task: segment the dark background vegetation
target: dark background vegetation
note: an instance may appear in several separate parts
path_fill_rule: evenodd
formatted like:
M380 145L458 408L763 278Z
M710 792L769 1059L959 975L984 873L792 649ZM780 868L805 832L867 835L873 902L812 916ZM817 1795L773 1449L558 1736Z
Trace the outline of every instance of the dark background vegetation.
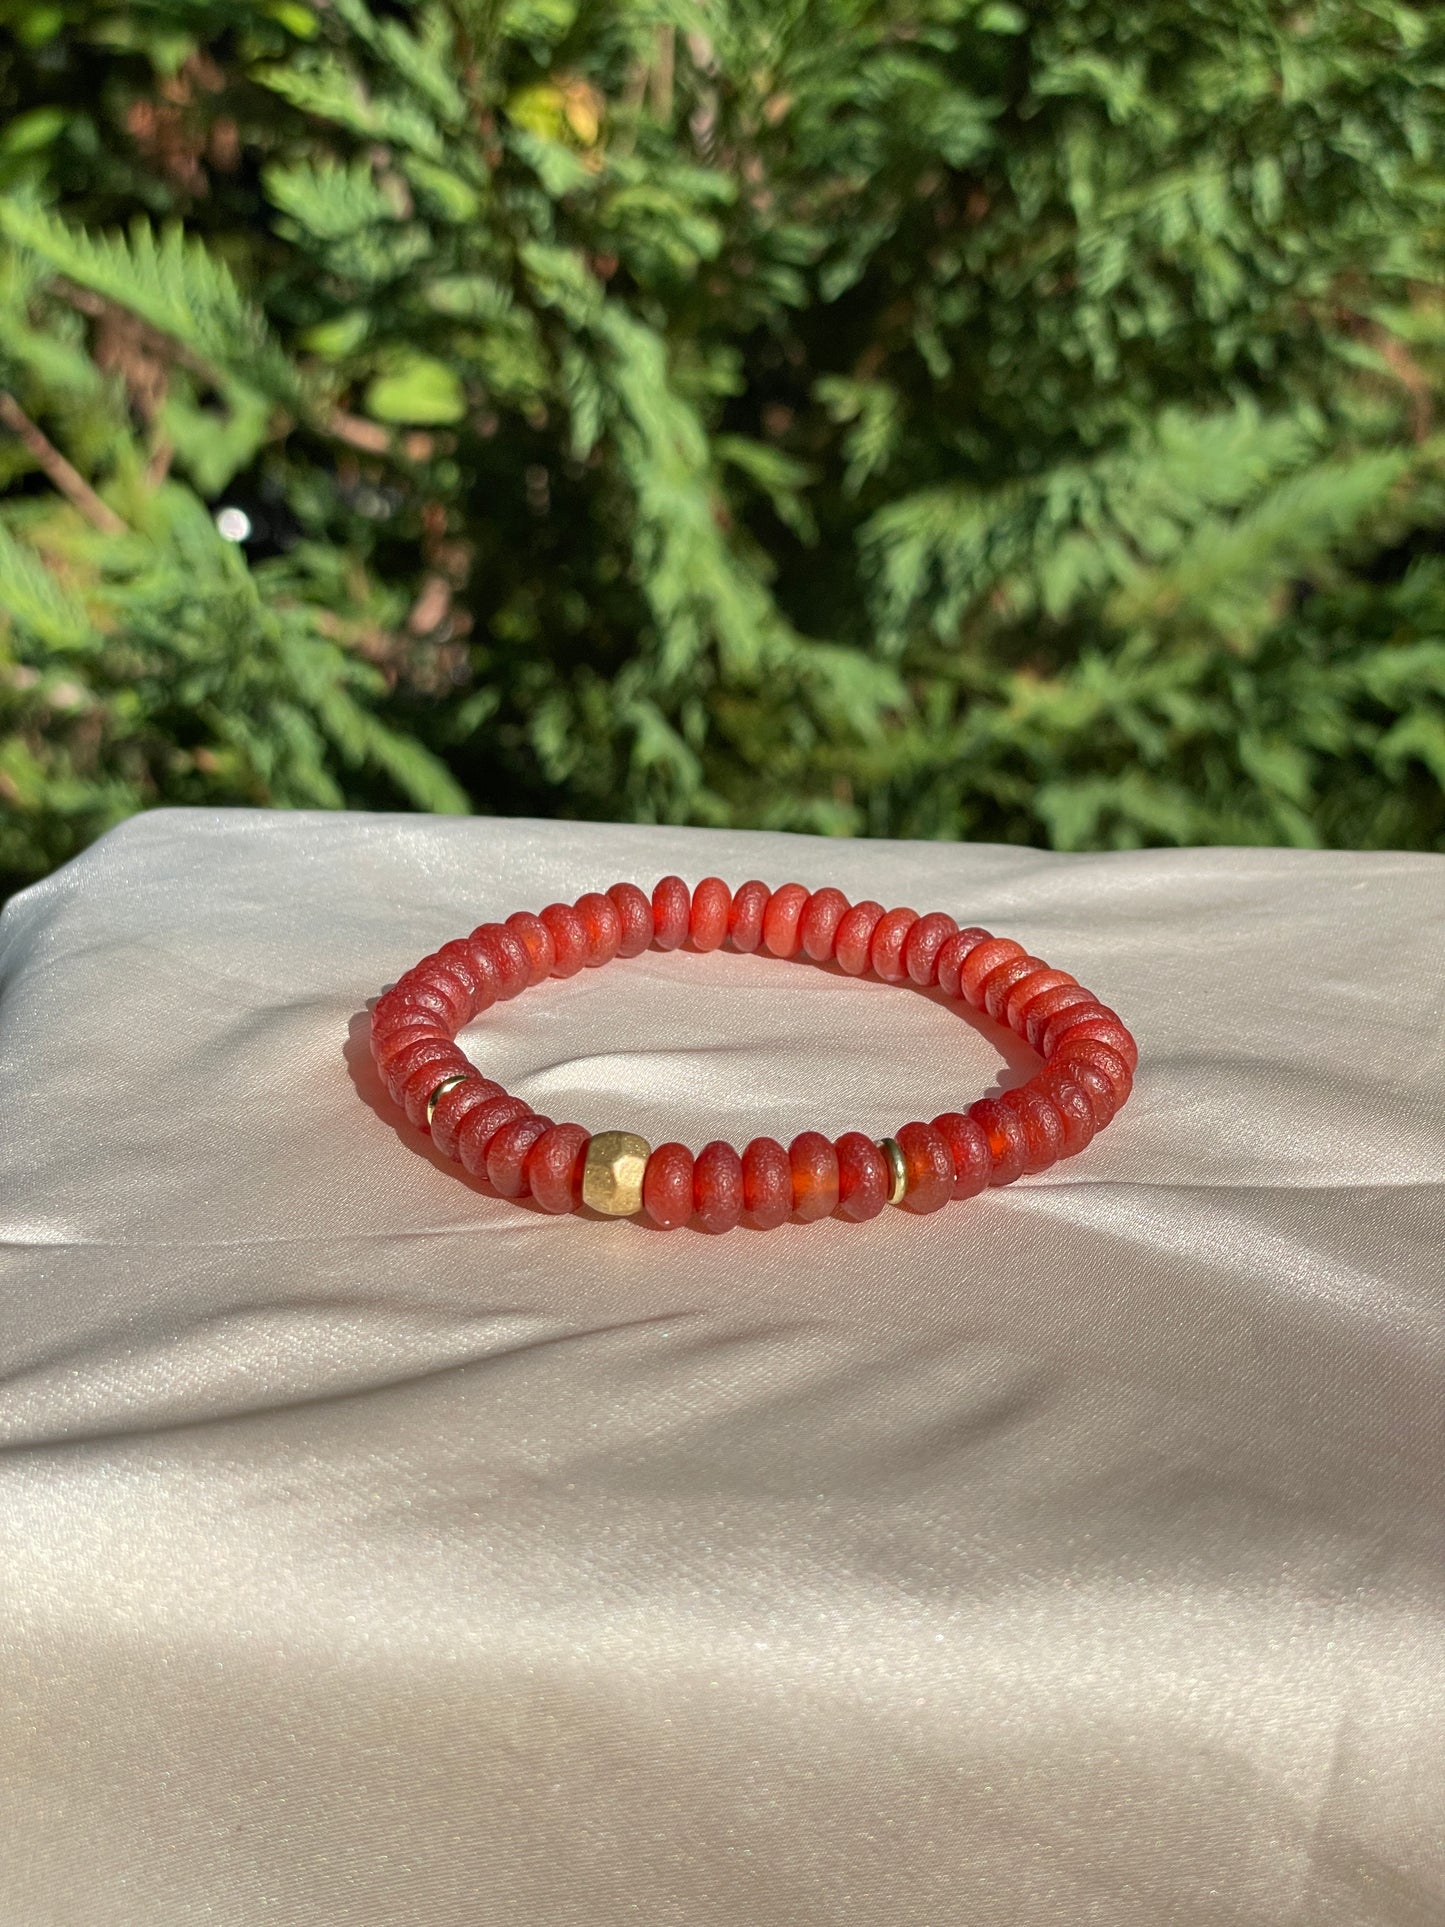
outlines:
M1442 459L1445 8L1380 0L896 0L598 0L106 4L5 0L0 27L0 872L11 887L52 867L127 812L160 802L467 809L1099 847L1206 842L1445 848L1445 576Z

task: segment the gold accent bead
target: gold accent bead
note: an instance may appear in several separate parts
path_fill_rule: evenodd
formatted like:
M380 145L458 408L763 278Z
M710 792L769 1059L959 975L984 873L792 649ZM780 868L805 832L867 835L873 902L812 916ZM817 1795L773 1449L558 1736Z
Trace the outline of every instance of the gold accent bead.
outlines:
M603 1215L622 1217L636 1214L641 1210L643 1179L651 1148L645 1139L633 1133L624 1131L606 1131L593 1136L589 1141L583 1167L581 1194L584 1203Z
M428 1127L431 1125L435 1108L440 1098L450 1089L476 1075L474 1071L451 1074L442 1080L432 1092L427 1101L426 1116Z
M907 1165L901 1146L890 1136L879 1141L879 1146L889 1167L891 1182L888 1202L895 1205L901 1204L906 1194L907 1182Z

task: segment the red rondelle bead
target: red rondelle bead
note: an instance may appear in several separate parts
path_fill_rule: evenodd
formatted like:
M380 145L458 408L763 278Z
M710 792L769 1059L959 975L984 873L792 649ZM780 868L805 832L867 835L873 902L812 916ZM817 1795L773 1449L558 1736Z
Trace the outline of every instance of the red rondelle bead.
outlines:
M457 1155L466 1170L474 1176L485 1177L487 1152L491 1139L502 1126L531 1113L531 1107L522 1100L500 1091L497 1096L469 1110L462 1120L456 1132Z
M527 1154L524 1168L527 1185L533 1199L545 1210L557 1216L575 1209L580 1197L581 1168L591 1134L577 1124L564 1123L551 1126L532 1146Z
M452 1047L451 1058L421 1065L411 1071L403 1081L397 1095L398 1100L414 1128L428 1128L427 1110L430 1099L439 1084L452 1076L470 1074L471 1067L464 1054Z
M888 1199L891 1177L886 1159L878 1144L860 1132L848 1132L837 1138L835 1146L838 1165L838 1210L842 1216L856 1222L870 1220L882 1210Z
M1091 1140L1098 1127L1091 1100L1079 1083L1064 1070L1047 1069L1032 1082L1049 1100L1060 1117L1064 1132L1062 1156L1071 1156L1083 1149Z
M902 1201L903 1208L920 1215L934 1212L951 1198L955 1175L953 1162L946 1142L936 1128L921 1122L911 1122L897 1129L895 1139L903 1153L907 1172L906 1189Z
M687 885L681 878L674 875L662 878L653 889L652 904L654 923L654 943L660 950L669 951L680 947L688 937L690 925L691 896Z
M1001 1106L1013 1112L1023 1125L1027 1144L1025 1171L1032 1174L1053 1164L1062 1153L1064 1138L1063 1121L1047 1095L1031 1084L1005 1092L999 1101Z
M445 1091L438 1099L432 1116L430 1128L433 1143L442 1154L453 1159L459 1159L458 1137L461 1125L469 1113L494 1098L508 1095L498 1083L475 1074Z
M609 896L596 892L589 892L580 897L574 906L584 925L587 943L586 965L595 968L611 961L618 955L622 936L621 918L616 906Z
M792 1139L788 1153L791 1173L794 1215L801 1221L810 1222L830 1214L836 1209L839 1198L839 1168L837 1151L831 1141L816 1131L807 1131Z
M636 957L651 946L655 934L651 900L636 884L624 882L612 885L607 893L617 909L622 928L622 937L618 952L619 957L626 959Z
M787 1151L777 1140L762 1136L751 1141L743 1151L744 1201L745 1212L758 1229L775 1228L791 1216L793 1204L791 1165Z
M762 943L763 921L771 892L767 884L757 880L746 881L733 895L729 919L729 936L734 949L743 954L753 954Z
M491 1139L486 1151L485 1170L489 1183L502 1197L517 1198L525 1195L528 1187L526 1160L533 1146L554 1124L550 1118L534 1114L529 1114L501 1127Z
M1108 1078L1116 1096L1116 1107L1126 1100L1132 1088L1133 1076L1126 1059L1110 1046L1091 1038L1075 1039L1066 1037L1051 1060L1052 1064L1069 1065L1084 1062L1094 1065Z
M541 918L533 912L521 911L508 916L504 926L522 945L528 956L530 964L529 985L536 986L550 977L555 959L555 946L550 932Z
M956 920L945 913L933 912L920 917L909 931L903 947L902 960L907 977L921 987L928 987L937 981L938 957L944 943L958 932Z
M588 959L589 943L586 923L574 905L558 902L545 907L539 915L552 938L554 947L552 975L560 979L570 978L584 967Z
M401 1091L412 1072L429 1064L442 1064L447 1067L437 1071L437 1082L455 1070L467 1067L467 1059L448 1039L430 1038L407 1044L388 1057L383 1079L394 1102L402 1103Z
M1050 1065L1042 1075L1049 1081L1048 1087L1051 1091L1056 1080L1066 1080L1082 1092L1091 1108L1096 1132L1106 1127L1119 1107L1113 1084L1098 1067L1083 1060Z
M1084 1005L1097 1005L1097 998L1083 986L1074 983L1043 992L1030 1002L1024 1014L1023 1036L1034 1049L1039 1050L1042 1033L1050 1019L1060 1011Z
M995 1022L1003 1022L1007 999L1014 989L1045 968L1040 959L1025 955L995 967L980 984L980 1005Z
M657 1147L649 1156L643 1177L643 1206L656 1225L666 1229L684 1226L691 1218L694 1207L693 1175L694 1160L690 1151L682 1143L670 1142Z
M802 913L810 894L804 885L789 882L771 894L764 916L763 927L763 945L772 955L784 959L796 956L800 944L799 927Z
M939 950L935 974L937 983L950 997L961 998L960 974L965 960L983 943L992 941L991 933L978 927L967 927L946 940Z
M1045 967L1036 969L1013 986L1009 993L1003 1008L1003 1021L1019 1035L1023 1035L1027 1015L1035 1000L1047 991L1072 985L1075 981L1069 974Z
M961 1113L944 1113L931 1122L949 1149L953 1167L952 1197L956 1200L975 1196L990 1185L992 1173L992 1161L988 1139L978 1121Z
M496 995L501 999L511 998L529 985L532 972L532 959L527 949L515 933L502 924L493 922L478 927L468 940L468 953L479 952L496 967Z
M731 1230L740 1220L744 1206L744 1181L742 1160L734 1148L726 1141L716 1140L707 1145L698 1153L694 1165L693 1180L695 1214L701 1227L712 1234Z
M834 954L840 968L847 974L855 977L863 975L869 967L869 954L874 932L885 913L883 905L873 900L864 900L852 906L841 919L834 936Z
M1017 1115L993 1099L982 1099L971 1105L967 1113L982 1129L988 1144L991 1164L990 1184L996 1187L1011 1183L1024 1173L1027 1157L1027 1140L1023 1125Z
M869 949L869 964L875 975L883 981L893 983L902 981L907 974L903 959L904 947L913 928L920 920L917 912L905 907L887 911L875 927Z
M1025 955L1023 947L1012 940L994 937L974 948L964 962L960 972L960 992L970 1005L977 1007L982 1003L982 984L992 971L1003 964Z
M828 887L810 894L799 919L799 937L802 950L812 961L825 962L832 960L838 926L850 907L848 899L840 890Z
M728 885L717 877L707 877L698 884L692 894L690 914L690 938L695 949L705 953L718 949L728 935L732 896Z

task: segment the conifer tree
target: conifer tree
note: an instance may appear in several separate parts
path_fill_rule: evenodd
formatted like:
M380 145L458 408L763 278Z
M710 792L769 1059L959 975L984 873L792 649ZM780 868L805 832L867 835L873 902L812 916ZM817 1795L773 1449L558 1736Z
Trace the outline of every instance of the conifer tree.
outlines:
M1141 0L1125 9L1102 0L602 0L267 0L11 0L0 35L0 874L35 876L127 812L160 801L466 809L1104 846L1210 841L1445 848L1445 563L1440 554L1445 15L1401 0Z

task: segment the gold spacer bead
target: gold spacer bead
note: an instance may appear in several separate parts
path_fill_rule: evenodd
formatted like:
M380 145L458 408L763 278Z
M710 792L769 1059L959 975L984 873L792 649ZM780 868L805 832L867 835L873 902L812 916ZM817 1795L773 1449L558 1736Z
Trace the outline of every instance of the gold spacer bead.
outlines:
M474 1070L450 1075L441 1081L427 1099L426 1116L428 1127L431 1125L435 1108L442 1095L455 1086L477 1075Z
M890 1136L878 1141L878 1147L882 1152L890 1170L891 1185L888 1202L895 1205L901 1204L906 1194L907 1182L907 1165L901 1146Z
M593 1136L589 1141L583 1165L581 1196L584 1203L602 1215L618 1217L633 1215L641 1211L643 1180L651 1148L646 1140L634 1133L623 1131L606 1131Z

